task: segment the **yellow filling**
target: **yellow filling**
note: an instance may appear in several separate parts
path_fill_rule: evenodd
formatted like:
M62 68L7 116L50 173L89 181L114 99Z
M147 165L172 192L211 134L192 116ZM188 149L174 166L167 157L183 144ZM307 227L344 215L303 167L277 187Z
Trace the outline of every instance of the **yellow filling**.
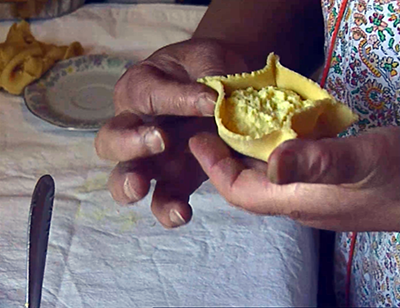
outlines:
M285 126L290 126L290 122L293 115L297 112L301 111L310 106L313 106L313 100L304 100L296 93L290 90L282 89L273 86L270 86L257 90L252 87L245 89L239 89L232 92L230 97L226 100L226 121L225 126L231 131L238 134L252 137L253 138L259 138L273 131L278 130Z
M223 76L209 76L198 80L214 89L218 94L215 109L215 119L218 129L218 134L228 145L241 154L262 160L267 162L274 149L287 140L298 138L318 139L329 137L334 137L357 120L357 116L345 105L337 101L325 90L311 80L281 65L277 56L272 53L268 57L266 65L263 69L247 73Z

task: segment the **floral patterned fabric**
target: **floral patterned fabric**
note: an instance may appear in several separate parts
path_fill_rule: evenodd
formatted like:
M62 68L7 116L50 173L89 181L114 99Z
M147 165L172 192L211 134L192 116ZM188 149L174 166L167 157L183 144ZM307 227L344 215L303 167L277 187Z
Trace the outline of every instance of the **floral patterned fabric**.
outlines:
M343 136L354 135L369 128L392 125L399 125L400 119L400 58L400 0L349 0L340 27L331 61L331 66L325 86L327 90L339 100L349 105L359 116L359 121L346 131ZM400 307L400 233L393 233L375 232L371 233L358 233L352 265L350 302L352 306L363 307ZM351 233L339 233L336 240L335 259L335 281L338 304L344 306L346 268L349 252ZM326 50L329 46L339 12L343 0L322 0L323 11L325 16Z

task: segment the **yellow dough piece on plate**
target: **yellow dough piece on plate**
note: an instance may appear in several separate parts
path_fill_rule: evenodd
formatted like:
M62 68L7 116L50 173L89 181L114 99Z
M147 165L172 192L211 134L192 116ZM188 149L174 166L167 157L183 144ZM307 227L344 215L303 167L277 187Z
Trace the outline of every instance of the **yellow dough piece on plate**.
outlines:
M32 82L38 79L58 61L81 55L83 54L83 48L79 42L74 42L68 46L58 46L51 44L47 44L37 41L31 33L29 23L23 21L18 24L13 24L9 31L5 42L0 44L0 87L12 94L21 94L25 87Z
M317 139L327 137L334 137L356 121L357 117L347 106L337 101L325 90L311 80L281 65L277 56L272 53L268 56L267 64L263 69L249 73L224 76L205 77L197 81L209 86L218 92L218 96L215 108L215 119L220 137L234 150L245 155L267 161L274 149L286 140L297 138Z

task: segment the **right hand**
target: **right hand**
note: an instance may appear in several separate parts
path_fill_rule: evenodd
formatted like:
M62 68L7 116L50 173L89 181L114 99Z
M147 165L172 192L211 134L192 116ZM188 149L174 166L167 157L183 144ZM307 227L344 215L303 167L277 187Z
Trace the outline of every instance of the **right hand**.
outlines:
M194 39L167 46L157 51L147 59L131 67L118 82L115 88L114 100L116 116L109 121L99 132L95 141L96 150L100 158L118 162L109 179L109 189L114 199L123 204L135 203L147 195L152 178L157 181L151 204L152 212L164 227L177 227L191 220L192 210L188 203L190 195L208 178L188 149L188 140L201 131L216 132L213 118L214 106L217 96L214 90L195 81L200 77L215 75L223 75L247 71L248 69L242 57L229 50L216 40Z
M341 232L351 231L356 232L370 232L379 231L400 232L400 163L400 127L379 127L349 138L327 138L318 140L296 139L286 141L273 151L267 163L249 159L238 159L234 152L218 137L205 133L200 134L190 139L190 149L220 194L231 204L246 211L261 215L287 216L310 227Z

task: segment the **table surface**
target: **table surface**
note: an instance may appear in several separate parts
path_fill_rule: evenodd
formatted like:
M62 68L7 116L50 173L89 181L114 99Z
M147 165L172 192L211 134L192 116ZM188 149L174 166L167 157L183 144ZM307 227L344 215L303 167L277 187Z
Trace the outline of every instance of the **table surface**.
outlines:
M229 206L207 181L191 198L195 216L189 225L175 230L165 230L157 223L150 210L148 197L134 206L121 207L113 201L106 188L106 181L113 164L98 159L93 148L94 133L70 131L55 127L37 118L27 110L22 97L9 95L0 90L0 308L23 307L25 296L25 251L30 200L36 180L43 174L52 174L56 183L56 193L44 285L42 307L114 307L197 306L210 307L235 306L316 306L316 299L318 262L315 235L313 231L284 218L255 216ZM80 41L88 54L105 53L135 60L142 59L164 45L189 38L205 11L204 7L157 4L135 5L111 5L87 5L72 14L57 19L33 22L32 29L37 39L57 44L68 44L75 40ZM0 27L0 41L4 40L11 22L1 22Z

